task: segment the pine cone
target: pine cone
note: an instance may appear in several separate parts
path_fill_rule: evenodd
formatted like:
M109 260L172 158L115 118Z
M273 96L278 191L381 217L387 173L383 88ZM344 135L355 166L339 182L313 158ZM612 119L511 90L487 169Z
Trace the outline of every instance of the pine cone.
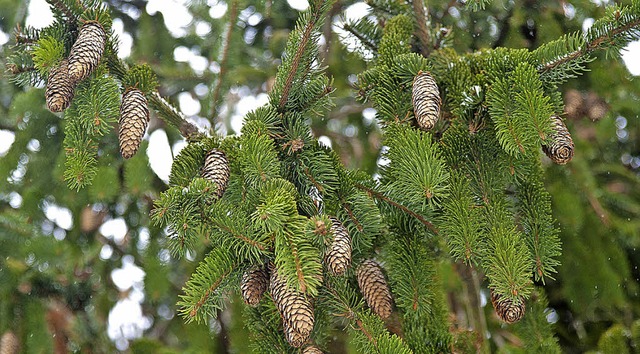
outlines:
M270 290L275 304L283 320L285 337L291 346L298 348L302 346L308 339L314 327L314 315L311 305L303 295L294 290L287 287L286 280L282 277L278 275L275 266L271 265L271 269Z
M571 160L574 154L574 145L571 136L562 119L558 116L555 115L551 117L552 121L553 133L548 137L549 145L542 145L542 149L549 158L557 164L565 164Z
M87 78L97 67L104 51L106 40L106 34L104 29L100 23L95 21L88 21L80 29L76 42L72 46L69 56L69 73L72 80L76 83Z
M61 112L69 107L74 96L74 92L75 86L69 75L68 66L68 59L63 59L58 67L52 69L50 73L45 91L45 95L47 107L51 112Z
M589 92L586 96L585 103L587 116L593 121L597 121L603 118L608 112L609 108L606 102L599 96L594 92Z
M429 130L434 127L439 118L440 112L441 100L437 83L430 73L420 71L413 81L412 96L415 117L419 127L423 130Z
M381 267L375 260L366 260L358 267L356 275L359 287L368 305L374 313L383 319L387 318L391 315L392 309L392 297Z
M323 354L323 352L318 348L315 346L311 345L306 347L302 350L302 354Z
M201 173L202 177L215 183L218 187L216 193L218 198L222 197L227 187L230 175L229 163L224 152L217 149L213 149L206 154L203 167Z
M351 252L352 254L351 238L345 226L335 217L330 217L332 224L330 229L334 237L331 247L328 253L327 253L325 261L331 274L336 275L343 275L351 263Z
M19 340L17 336L11 331L5 331L0 340L0 354L16 354L19 352L20 346Z
M241 285L242 296L245 303L251 306L256 306L260 301L269 284L269 273L265 266L261 266L247 271L243 274Z
M506 323L511 324L517 322L523 318L526 309L524 299L520 298L520 302L516 305L512 300L503 298L492 290L491 293L491 300L494 307L496 313L499 318Z
M120 109L119 132L119 139L121 155L126 159L130 158L137 152L146 130L149 119L149 111L147 105L147 100L142 92L134 87L126 90L123 96Z
M569 120L576 120L582 117L583 113L583 108L584 100L582 95L579 91L571 89L566 92L564 97L565 107L565 111Z

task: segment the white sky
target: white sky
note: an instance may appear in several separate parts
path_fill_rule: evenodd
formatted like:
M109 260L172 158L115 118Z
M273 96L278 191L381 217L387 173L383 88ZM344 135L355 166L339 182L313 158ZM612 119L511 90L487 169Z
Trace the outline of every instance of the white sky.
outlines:
M144 298L144 291L143 287L144 271L135 265L131 256L125 256L122 260L122 267L113 271L112 276L114 283L122 291L128 291L128 295L117 302L110 313L108 334L120 351L127 348L129 339L140 337L145 329L152 325L152 320L143 316L140 304ZM151 168L163 181L167 182L173 158L186 143L178 142L171 149L166 133L162 130L157 130L144 138L149 140L147 151ZM185 5L190 0L149 0L146 10L149 14L163 13L166 26L174 36L185 36L187 27L193 20ZM231 127L237 134L241 129L243 115L267 102L268 98L264 93L255 96L250 95L247 90L239 90L241 98L232 114ZM177 47L174 51L174 59L179 62L188 62L195 72L201 74L208 68L215 72L218 68L216 62L211 62L197 52L185 47ZM26 24L38 28L45 27L53 22L53 17L45 0L30 0ZM70 211L53 204L47 204L44 211L49 219L62 229L69 230L73 224ZM199 124L206 121L197 115L200 110L200 103L189 93L185 92L178 95L179 108L188 117ZM640 76L640 41L631 43L623 53L622 59L632 75ZM122 242L127 232L126 225L122 219L115 219L107 222L99 229L102 234L118 243ZM130 55L132 43L132 36L124 31L122 20L115 19L113 25L114 30L120 38L119 56L124 58ZM7 152L15 138L12 132L0 130L0 158ZM366 13L368 6L360 2L349 7L345 14L348 19L357 19ZM208 0L211 17L218 18L223 17L227 9L226 4L215 0ZM288 0L289 5L294 9L303 10L309 6L307 0ZM196 33L201 36L207 35L211 27L206 23L196 23ZM0 45L9 41L9 34L0 31ZM109 246L105 246L101 255L107 258L113 253ZM327 137L319 137L322 143L331 147L331 140ZM196 89L196 94L203 95L207 93L206 86ZM13 205L20 205L21 197L17 195L12 200ZM373 120L373 113L368 110L365 118ZM592 22L587 20L584 25L588 28ZM137 18L140 13L131 13L132 17ZM60 237L64 239L64 231L59 231ZM334 26L337 32L341 31Z

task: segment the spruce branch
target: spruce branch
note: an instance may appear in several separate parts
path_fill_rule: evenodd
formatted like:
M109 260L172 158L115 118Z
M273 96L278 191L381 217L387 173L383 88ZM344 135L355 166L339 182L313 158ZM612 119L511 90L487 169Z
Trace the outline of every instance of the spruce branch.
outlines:
M355 37L364 45L369 49L374 52L377 52L378 48L376 44L368 38L351 24L347 22L343 22L342 27L345 31L347 31L353 35Z
M238 16L238 0L233 0L231 3L225 38L224 38L222 54L220 62L220 69L216 83L212 94L211 105L211 114L209 119L213 126L218 112L217 107L223 82L225 78L228 68L228 64L229 50L233 32Z
M316 6L309 20L306 24L304 30L301 40L296 51L289 71L287 77L278 105L278 112L284 112L284 108L287 102L290 91L299 66L308 44L312 37L312 35L318 21L322 18L324 11L324 5L327 0L322 0L318 6Z
M60 0L47 0L48 3L56 10L60 13L64 15L69 23L72 23L76 21L76 17L70 9Z
M640 17L636 18L636 19L605 32L586 43L586 45L581 47L576 50L549 62L543 64L538 70L542 75L564 64L568 63L581 57L585 56L607 44L612 42L617 36L630 31L640 26Z
M205 134L199 131L198 127L187 121L175 107L169 103L156 91L149 95L149 104L159 113L159 117L165 120L180 131L181 135L188 141L197 141L204 138Z
M394 201L388 197L383 194L372 189L366 186L356 183L355 187L369 194L369 196L383 201L415 218L419 221L435 234L439 233L433 224L427 220L421 215L413 211L405 206Z

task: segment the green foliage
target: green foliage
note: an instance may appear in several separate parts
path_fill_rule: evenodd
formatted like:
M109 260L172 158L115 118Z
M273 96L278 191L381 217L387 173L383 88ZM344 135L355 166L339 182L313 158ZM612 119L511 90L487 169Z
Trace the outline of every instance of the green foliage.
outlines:
M600 351L604 354L611 354L618 353L622 354L626 353L630 353L630 351L627 343L629 339L629 334L627 329L623 326L618 324L613 326L606 331L600 338L598 342L598 347Z
M156 90L158 85L157 77L148 64L144 64L140 65L136 65L130 68L130 69L125 75L122 81L126 87L135 87L146 93L152 92Z
M39 39L36 46L32 50L33 63L42 77L46 77L50 71L57 66L64 55L64 44L57 38L47 36Z

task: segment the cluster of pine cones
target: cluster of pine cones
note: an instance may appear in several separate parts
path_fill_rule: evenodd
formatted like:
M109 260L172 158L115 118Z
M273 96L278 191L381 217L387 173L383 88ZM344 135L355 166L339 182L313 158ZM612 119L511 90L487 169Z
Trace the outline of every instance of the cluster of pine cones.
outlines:
M76 85L91 75L98 66L104 52L107 36L103 27L98 21L86 21L80 30L76 41L73 45L68 58L63 59L57 67L51 70L45 91L45 96L47 107L51 112L61 112L68 108L73 99ZM119 131L120 150L122 156L127 159L133 156L137 151L145 133L149 118L149 111L147 105L147 100L143 92L136 88L126 88L123 96L120 110Z
M426 131L432 129L438 121L440 114L441 100L438 86L434 78L430 73L420 71L414 79L412 87L412 101L414 109L414 114L417 124L421 129ZM554 115L550 117L553 131L542 148L545 153L551 160L557 164L566 164L571 160L574 154L574 144L567 128L563 121L559 116Z
M307 343L314 326L314 316L312 304L302 293L288 287L284 278L278 272L273 263L248 269L243 275L241 285L241 291L244 302L251 306L256 306L262 298L265 292L269 290L283 321L285 337L289 344L297 348L301 347ZM357 281L364 298L371 310L383 319L388 318L392 312L393 300L381 266L373 260L365 260L358 268L356 272ZM351 238L345 226L336 217L329 217L331 223L329 231L333 236L333 240L325 255L325 263L329 273L335 276L343 275L351 265L351 255L352 251ZM230 175L229 163L224 151L213 149L205 155L204 162L201 172L202 177L213 182L216 186L215 197L221 198L227 187ZM322 353L319 349L311 345L304 348L303 353Z

